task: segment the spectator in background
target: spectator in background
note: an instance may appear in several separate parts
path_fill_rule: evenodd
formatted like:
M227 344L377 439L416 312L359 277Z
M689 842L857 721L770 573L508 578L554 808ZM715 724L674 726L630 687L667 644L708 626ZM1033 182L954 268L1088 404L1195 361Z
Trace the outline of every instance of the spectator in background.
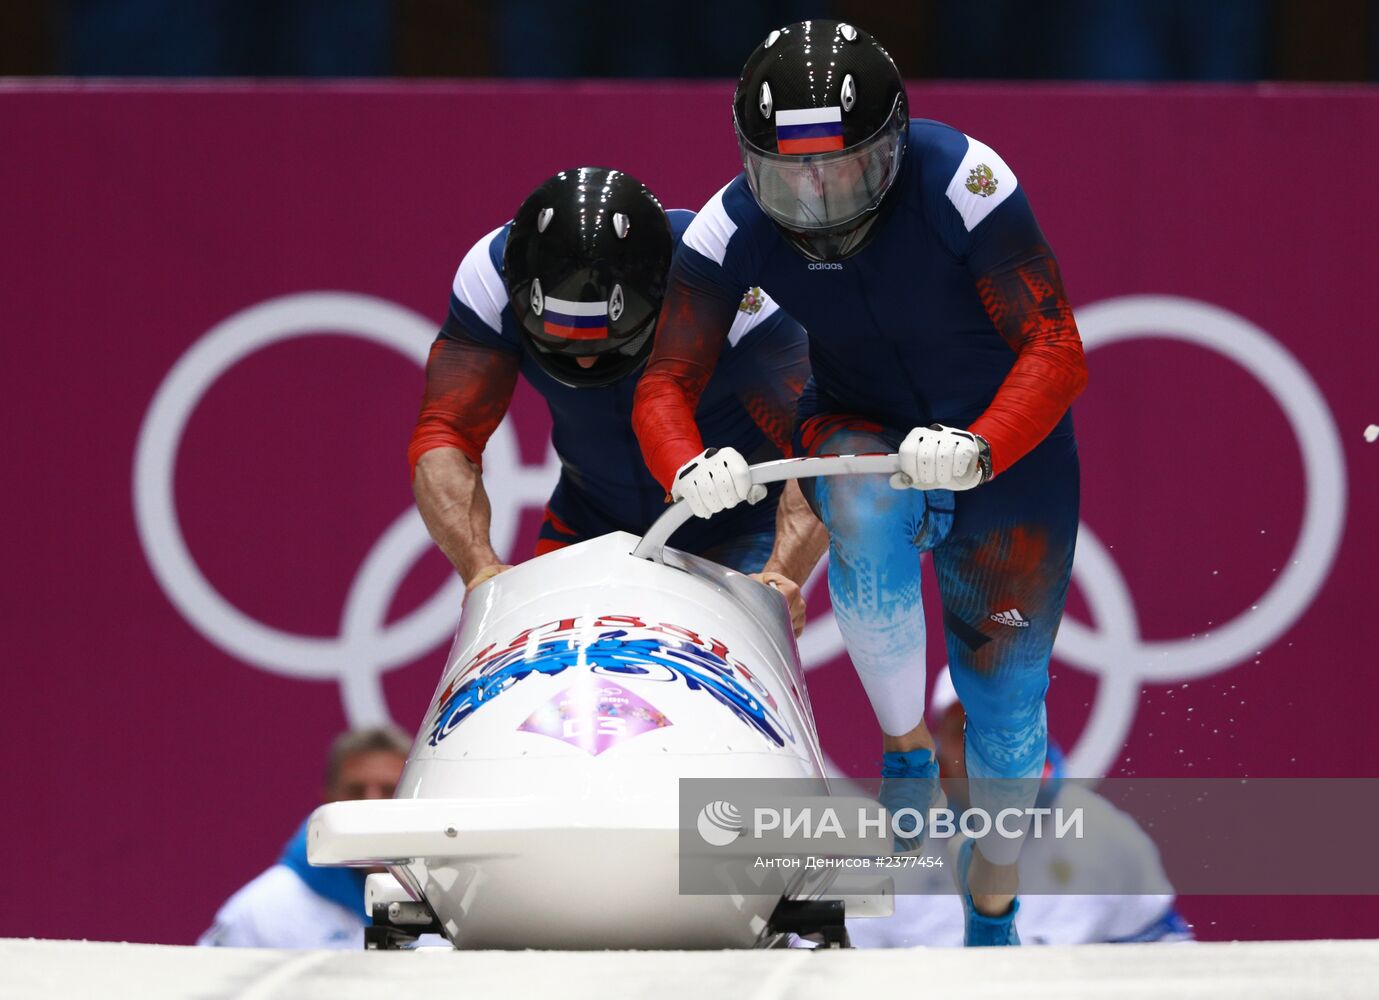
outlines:
M1088 837L1073 844L1051 838L1028 838L1019 860L1022 884L1028 873L1041 872L1040 882L1052 881L1066 890L1058 895L1023 893L1015 924L1024 944L1084 944L1191 940L1192 931L1175 908L1176 897L1164 871L1156 846L1135 820L1083 785L1064 781L1063 756L1051 740L1037 806L1085 811ZM962 946L964 918L961 901L953 890L951 871L962 837L946 841L930 839L928 852L946 851L944 868L914 869L932 894L895 895L895 911L892 917L849 920L847 932L856 947ZM941 775L955 814L963 808L960 789L966 776L963 733L966 718L946 667L936 682L930 705Z
M212 927L196 942L202 946L362 949L362 932L367 922L364 912L364 870L348 868L311 868L306 857L306 821L302 821L275 864L237 891L217 912ZM392 797L410 749L410 740L396 727L377 727L343 733L332 742L323 790L323 802Z

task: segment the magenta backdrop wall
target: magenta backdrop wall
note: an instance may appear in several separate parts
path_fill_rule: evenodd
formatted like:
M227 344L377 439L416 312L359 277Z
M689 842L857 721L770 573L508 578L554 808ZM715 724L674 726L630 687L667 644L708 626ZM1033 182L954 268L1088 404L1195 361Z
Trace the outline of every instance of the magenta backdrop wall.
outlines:
M218 902L265 865L317 798L325 744L347 721L339 676L351 676L351 718L391 717L416 728L443 658L446 566L434 552L413 561L403 545L411 500L403 451L422 385L418 364L460 256L552 171L581 163L616 165L646 180L669 206L698 207L736 170L726 85L0 88L0 326L3 330L3 708L6 783L0 852L8 861L0 934L188 942L207 925ZM1379 415L1373 396L1379 192L1367 175L1379 149L1379 92L1342 90L924 87L912 91L915 113L951 122L997 148L1021 177L1060 260L1090 348L1091 386L1077 408L1086 495L1079 579L1050 694L1051 727L1083 773L1214 776L1379 775L1379 744L1373 737L1376 530L1373 501L1379 458L1361 434ZM879 755L873 720L827 618L827 588L814 587L805 650L825 748L842 770L865 774ZM1372 899L1185 899L1201 937L1379 936ZM507 516L499 533L516 556L528 552L550 472L544 409L523 389L489 467ZM164 516L140 539L135 493L156 494L158 461L170 470L176 523L201 575L223 602L211 627L176 607L151 567L175 546ZM1324 831L1279 838L1293 865L1327 846ZM160 385L187 404L184 423L150 411ZM236 362L212 348L245 343L266 338ZM148 468L135 475L141 428ZM1307 467L1291 419L1309 442Z

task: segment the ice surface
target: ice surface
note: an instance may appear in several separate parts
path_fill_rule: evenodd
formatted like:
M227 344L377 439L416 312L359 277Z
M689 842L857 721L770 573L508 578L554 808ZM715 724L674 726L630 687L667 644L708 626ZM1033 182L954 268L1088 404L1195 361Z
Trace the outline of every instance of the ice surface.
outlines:
M562 1000L652 995L664 1000L740 997L763 1000L823 1000L859 996L1062 998L1212 998L1374 998L1379 977L1379 941L1346 941L1120 945L1002 949L915 949L880 951L632 952L283 952L64 941L0 940L0 997L184 998L209 997L379 1000L390 997L558 997Z

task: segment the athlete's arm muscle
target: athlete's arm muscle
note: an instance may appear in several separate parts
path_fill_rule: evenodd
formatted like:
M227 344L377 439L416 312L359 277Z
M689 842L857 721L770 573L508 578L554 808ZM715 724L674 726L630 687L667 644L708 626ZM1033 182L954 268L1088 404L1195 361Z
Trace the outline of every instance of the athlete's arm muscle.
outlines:
M414 496L428 531L465 581L472 585L477 574L502 564L489 539L491 507L482 482L480 460L486 442L501 421L509 405L519 367L519 355L488 347L457 335L446 326L451 335L438 337L428 359L426 393L408 451Z
M763 573L777 573L802 586L829 547L828 531L810 508L795 480L786 482L777 507L775 538L771 555L763 568Z
M430 534L466 583L470 584L483 570L502 565L502 561L490 543L491 506L483 485L480 469L458 449L440 448L427 452L418 462L413 482L413 490L419 510Z

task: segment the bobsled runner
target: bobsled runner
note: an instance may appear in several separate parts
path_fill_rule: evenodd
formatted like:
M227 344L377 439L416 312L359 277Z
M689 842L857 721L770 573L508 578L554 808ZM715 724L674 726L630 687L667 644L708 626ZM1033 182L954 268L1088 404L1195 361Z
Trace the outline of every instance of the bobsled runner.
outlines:
M684 502L672 505L641 539L620 531L534 558L483 583L468 596L447 661L393 800L336 802L317 808L308 825L310 863L387 868L367 878L368 948L400 948L424 933L440 933L457 948L668 949L765 947L789 932L814 933L839 944L846 901L817 873L801 872L783 892L686 894L680 893L680 778L826 778L797 646L782 596L750 578L665 545L672 533L691 516ZM893 454L781 460L752 467L754 483L832 474L889 474L897 469ZM889 913L884 886L865 899L852 897L847 916Z

